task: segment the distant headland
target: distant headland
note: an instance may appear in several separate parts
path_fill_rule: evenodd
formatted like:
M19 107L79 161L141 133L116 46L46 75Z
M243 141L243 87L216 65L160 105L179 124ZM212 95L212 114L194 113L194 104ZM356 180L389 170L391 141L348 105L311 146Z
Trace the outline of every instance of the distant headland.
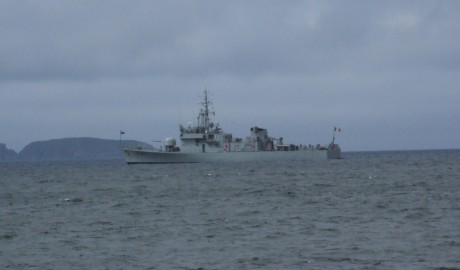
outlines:
M121 141L117 140L102 139L96 138L81 137L77 138L66 138L32 142L26 146L18 153L11 149L8 149L6 145L0 142L0 162L43 161L68 161L91 160L122 160L123 158L120 149L120 143L124 146L134 147L139 146L146 148L152 148L152 146L143 142L132 140L125 140Z

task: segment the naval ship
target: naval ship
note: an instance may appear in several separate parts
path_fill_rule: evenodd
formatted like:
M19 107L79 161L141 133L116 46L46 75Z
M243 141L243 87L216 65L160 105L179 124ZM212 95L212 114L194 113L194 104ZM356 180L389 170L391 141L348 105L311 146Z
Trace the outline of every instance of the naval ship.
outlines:
M197 125L185 127L183 125L179 125L181 146L176 146L176 138L168 137L162 141L163 145L160 149L145 149L140 147L128 148L122 148L123 155L128 165L130 164L186 163L219 162L275 161L288 160L337 159L341 158L341 150L339 145L335 143L335 134L339 129L335 128L332 142L326 145L298 145L285 143L282 137L276 138L270 137L266 129L255 126L250 128L250 133L248 137L243 138L233 137L232 133L228 133L223 131L219 124L212 121L210 116L215 114L210 109L211 102L208 97L208 91L205 90L201 108L197 118Z

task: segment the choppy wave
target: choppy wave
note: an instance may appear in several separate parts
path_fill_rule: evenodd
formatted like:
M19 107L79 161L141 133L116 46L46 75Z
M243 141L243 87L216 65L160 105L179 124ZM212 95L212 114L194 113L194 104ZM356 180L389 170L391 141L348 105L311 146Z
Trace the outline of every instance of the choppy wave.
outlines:
M344 160L300 162L162 165L143 165L129 166L119 163L37 163L0 165L0 268L5 269L432 269L437 270L460 269L460 151L430 151L422 152L347 153Z

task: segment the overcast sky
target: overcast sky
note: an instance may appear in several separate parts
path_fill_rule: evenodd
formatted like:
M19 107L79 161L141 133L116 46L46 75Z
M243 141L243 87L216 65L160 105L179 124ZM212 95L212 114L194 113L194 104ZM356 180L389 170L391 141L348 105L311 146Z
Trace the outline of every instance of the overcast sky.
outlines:
M345 151L378 150L460 148L460 1L170 1L122 1L0 0L0 142L17 151L32 141L71 137L90 137L118 139L120 130L126 131L124 138L149 142L171 136L178 138L178 124L196 123L196 113L205 88L210 91L216 113L215 118L225 130L239 137L248 136L251 125L266 128L272 137L285 137L285 142L310 144L327 143L332 139L334 125L343 129L336 139Z

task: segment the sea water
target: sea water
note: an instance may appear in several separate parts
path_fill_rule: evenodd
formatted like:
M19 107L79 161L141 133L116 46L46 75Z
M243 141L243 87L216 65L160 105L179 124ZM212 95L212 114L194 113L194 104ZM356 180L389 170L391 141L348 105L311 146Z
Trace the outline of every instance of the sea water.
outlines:
M378 152L348 153L340 160L297 162L283 161L268 163L129 165L115 161L85 162L0 163L0 269L439 269L460 269L460 150L444 151Z

